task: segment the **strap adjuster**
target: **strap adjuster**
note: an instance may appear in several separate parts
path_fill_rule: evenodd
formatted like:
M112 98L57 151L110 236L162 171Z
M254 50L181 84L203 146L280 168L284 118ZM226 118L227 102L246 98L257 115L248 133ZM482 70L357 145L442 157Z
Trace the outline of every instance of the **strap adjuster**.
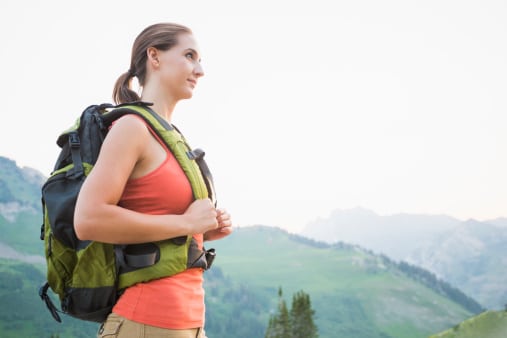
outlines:
M204 158L205 152L201 149L198 148L187 152L187 155L190 160L194 160L198 161Z
M78 134L73 132L74 133L69 133L69 143L72 149L73 148L79 148L80 146L80 139Z

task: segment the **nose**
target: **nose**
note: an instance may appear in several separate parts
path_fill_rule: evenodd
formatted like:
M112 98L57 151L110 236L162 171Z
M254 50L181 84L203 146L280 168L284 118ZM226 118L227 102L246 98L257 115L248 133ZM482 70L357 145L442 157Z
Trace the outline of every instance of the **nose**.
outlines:
M202 65L199 63L197 63L196 67L194 69L194 73L196 77L200 77L204 76L204 71Z

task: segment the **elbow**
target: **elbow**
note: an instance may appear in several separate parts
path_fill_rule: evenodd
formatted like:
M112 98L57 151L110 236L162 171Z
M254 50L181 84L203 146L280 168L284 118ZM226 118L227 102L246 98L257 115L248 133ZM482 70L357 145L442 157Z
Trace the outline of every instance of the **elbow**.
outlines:
M83 213L76 209L76 211L74 215L74 231L76 235L77 238L82 241L90 240L94 240L92 235L94 231L91 222L88 221L90 218L84 215L83 214Z
M74 231L76 236L78 240L82 241L89 240L86 230L82 223L77 223L75 220L74 222Z

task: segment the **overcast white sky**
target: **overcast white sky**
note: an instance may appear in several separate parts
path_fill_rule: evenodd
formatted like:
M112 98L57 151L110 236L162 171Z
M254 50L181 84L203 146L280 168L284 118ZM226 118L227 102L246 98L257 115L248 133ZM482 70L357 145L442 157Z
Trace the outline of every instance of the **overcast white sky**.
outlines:
M268 224L296 231L317 217L327 217L332 210L361 206L381 214L408 213L446 214L462 219L484 219L507 216L507 114L507 2L487 0L364 1L198 1L68 1L4 0L0 3L1 83L0 155L16 160L18 165L36 168L48 176L59 150L55 143L57 135L72 124L80 112L91 103L110 102L113 83L120 74L128 69L132 41L145 26L162 21L179 22L192 28L200 45L206 74L195 91L194 98L178 105L173 122L183 131L192 146L204 148L216 180L219 203L230 211L238 225Z

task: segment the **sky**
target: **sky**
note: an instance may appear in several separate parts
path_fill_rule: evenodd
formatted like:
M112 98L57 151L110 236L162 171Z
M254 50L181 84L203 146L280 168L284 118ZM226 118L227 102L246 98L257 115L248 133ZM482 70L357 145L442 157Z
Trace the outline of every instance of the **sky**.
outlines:
M507 216L507 113L507 2L488 0L461 1L437 0L280 1L270 0L244 1L223 0L209 1L105 1L5 0L0 2L1 82L0 155L15 160L18 165L34 168L49 176L59 151L55 142L59 133L71 126L82 110L91 104L110 102L114 82L129 66L132 42L142 29L156 22L177 22L191 27L200 47L205 76L201 79L191 100L179 102L172 119L193 146L203 148L214 175L219 205L229 210L237 227L258 224L277 226L297 233L315 219L328 217L333 210L363 207L382 215L399 213L444 214L465 220L471 218L483 220Z

